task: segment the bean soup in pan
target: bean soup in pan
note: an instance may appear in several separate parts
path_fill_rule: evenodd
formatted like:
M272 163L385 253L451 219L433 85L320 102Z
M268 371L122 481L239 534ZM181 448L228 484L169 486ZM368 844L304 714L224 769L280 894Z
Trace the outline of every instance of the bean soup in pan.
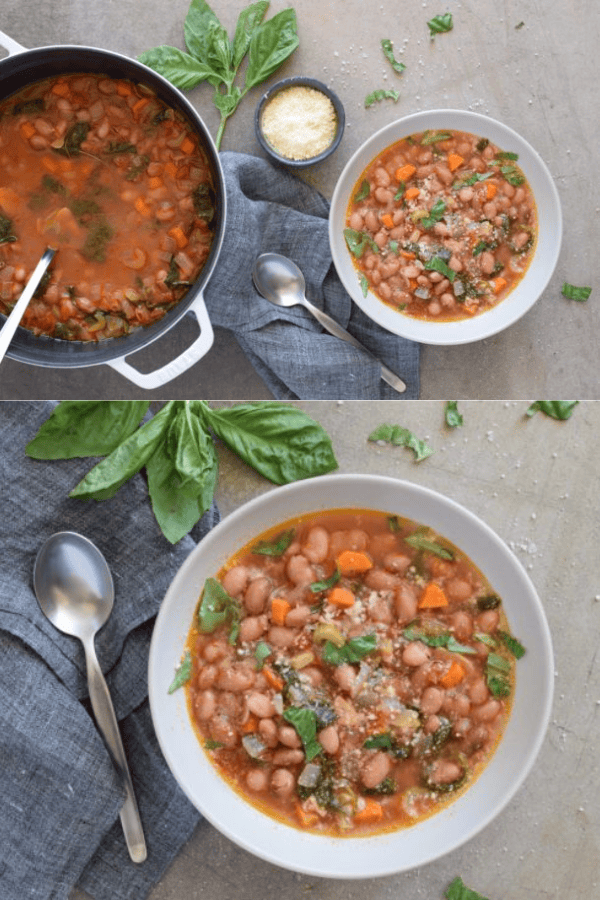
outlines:
M159 320L182 296L197 277L207 259L212 241L215 196L209 162L193 128L179 112L165 105L148 87L128 80L92 74L71 74L36 82L0 103L0 310L8 315L47 245L58 248L55 260L20 323L32 332L70 340L93 341L116 336Z
M364 294L370 290L384 303L411 317L438 321L463 319L486 311L508 296L523 276L532 258L536 242L537 218L534 197L514 153L501 150L488 139L460 131L425 131L407 137L384 150L363 172L353 190L346 218L345 238L356 265Z
M251 803L282 822L311 831L352 837L405 827L433 814L467 788L493 755L508 719L513 694L515 661L525 650L510 634L500 599L471 561L458 548L428 528L397 516L365 510L335 510L305 516L272 529L238 552L216 577L207 579L188 638L186 654L178 675L186 684L189 713L200 741L224 778Z

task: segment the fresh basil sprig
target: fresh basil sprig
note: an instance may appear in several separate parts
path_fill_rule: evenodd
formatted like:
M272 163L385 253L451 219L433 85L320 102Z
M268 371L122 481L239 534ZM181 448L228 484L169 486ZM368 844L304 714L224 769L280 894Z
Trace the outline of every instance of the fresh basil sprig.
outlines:
M536 400L528 408L526 412L526 417L531 417L539 411L552 418L563 421L570 418L579 401L562 401Z
M410 430L398 425L386 424L381 425L372 432L367 439L371 442L377 442L382 441L397 446L406 447L414 451L415 457L415 461L420 461L428 457L434 453L433 449L428 446L425 441L419 440Z
M433 39L436 34L445 33L451 31L453 28L453 18L451 13L447 13L435 16L427 22L431 38Z
M145 467L150 498L156 519L166 538L174 544L191 530L211 504L218 476L218 463L213 433L244 461L273 483L282 484L332 471L337 465L330 439L322 427L302 411L273 401L239 404L227 408L211 409L205 401L170 401L142 426L138 426L148 407L148 402L128 401L62 401L25 449L32 458L49 460L104 456L70 492L72 498L102 500L110 498L132 477Z
M184 35L188 53L166 44L156 47L140 55L139 60L165 77L181 90L189 90L199 83L206 81L214 87L213 103L222 115L215 143L219 150L227 119L233 114L241 101L251 88L265 81L289 57L299 44L296 28L296 14L292 8L282 10L267 21L262 21L270 3L266 0L252 3L239 14L233 40L229 39L228 34L206 0L192 0L184 24ZM248 62L242 87L235 83L241 64L247 55Z

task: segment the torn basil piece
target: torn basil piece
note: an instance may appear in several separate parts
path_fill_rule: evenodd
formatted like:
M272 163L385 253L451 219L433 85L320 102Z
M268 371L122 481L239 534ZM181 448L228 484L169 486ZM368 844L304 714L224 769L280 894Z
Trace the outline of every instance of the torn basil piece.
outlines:
M174 679L168 689L168 694L171 694L190 680L192 672L192 663L190 651L188 650L184 655L184 656L176 670Z
M282 533L272 541L260 541L252 547L252 553L262 555L276 557L281 556L288 548L292 542L295 534L295 528L290 528Z

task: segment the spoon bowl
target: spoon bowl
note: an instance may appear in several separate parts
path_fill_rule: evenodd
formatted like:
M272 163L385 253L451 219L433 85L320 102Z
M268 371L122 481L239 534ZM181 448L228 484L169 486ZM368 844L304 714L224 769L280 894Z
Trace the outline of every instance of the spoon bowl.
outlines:
M56 533L48 538L37 554L33 575L34 588L41 610L57 629L80 640L84 646L89 696L96 720L124 790L125 799L120 816L130 856L134 862L143 862L147 855L143 831L128 765L110 695L95 652L94 639L97 632L108 620L114 604L114 584L107 562L98 548L88 539L78 533L65 531Z
M305 294L305 280L302 272L294 262L285 256L274 253L263 253L257 259L253 267L252 278L257 291L267 300L280 307L304 306L329 333L345 341L374 359L370 351L331 317L308 300ZM377 360L381 368L381 378L399 393L406 391L406 384L393 372Z

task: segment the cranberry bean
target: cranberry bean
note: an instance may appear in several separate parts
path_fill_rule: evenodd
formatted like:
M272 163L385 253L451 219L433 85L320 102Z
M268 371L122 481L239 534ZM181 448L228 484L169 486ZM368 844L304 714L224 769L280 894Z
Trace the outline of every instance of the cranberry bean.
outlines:
M330 755L336 755L340 746L340 741L338 731L334 725L330 725L318 733L318 740L326 753Z
M471 715L474 720L478 722L490 722L496 718L500 713L502 709L502 705L500 701L495 699L490 699L481 705L473 708Z
M402 660L404 664L413 667L417 667L423 665L431 657L431 651L426 645L418 641L408 643L402 652Z
M470 698L473 703L479 705L485 702L489 695L489 691L484 678L480 677L469 686L468 693Z
M251 581L245 592L244 601L246 608L250 613L259 614L263 612L268 595L270 591L270 582L265 576L259 576Z
M403 575L410 564L410 558L406 555L395 553L389 553L384 558L384 564L385 568L392 572Z
M213 716L209 724L210 735L213 740L221 744L228 749L232 749L238 744L239 736L236 730L227 718L222 715L218 714Z
M395 608L397 617L401 623L409 621L415 617L418 609L418 600L413 587L407 584L401 584L396 592L395 599Z
M241 565L237 565L228 570L223 577L222 582L223 588L233 597L239 596L244 590L248 582L249 574L247 568Z
M523 187L518 187L515 192L513 199L513 203L517 206L522 203L525 198L525 191Z
M327 556L329 548L329 533L323 526L314 526L309 530L306 541L302 549L303 554L309 562L314 564L323 562Z
M473 199L474 191L472 187L465 187L460 189L458 193L459 199L465 203L469 203Z
M364 786L368 789L376 788L389 774L391 770L392 764L391 760L388 754L382 751L378 751L366 759L361 768L361 779Z
M210 690L205 690L197 695L194 704L195 713L199 719L206 720L210 719L214 715L216 708L216 697L214 691Z
M379 167L374 171L374 176L375 184L381 187L387 187L391 184L391 179L389 174L384 167Z
M289 748L296 749L300 748L302 745L301 741L295 729L291 726L286 725L284 726L280 726L278 730L278 736L280 743Z
M398 586L399 580L397 576L382 569L376 568L371 568L366 574L364 578L364 583L371 589L376 591L393 590Z
M384 249L387 244L388 240L388 232L385 230L379 230L375 235L374 240L376 245L382 250Z
M321 670L315 667L307 667L302 670L302 677L303 675L314 688L322 684L324 678L323 674Z
M463 769L461 768L460 764L452 760L446 759L438 759L433 763L430 774L430 779L436 784L450 784L458 780L463 773Z
M260 719L270 719L275 715L276 711L272 700L266 695L253 690L247 695L246 702L248 710Z
M351 216L349 221L350 227L358 231L362 231L364 222L363 221L363 215L359 212L353 212Z
M494 254L490 251L485 251L481 254L480 261L480 267L483 274L490 275L493 273L495 265L495 259Z
M450 170L446 165L442 164L435 165L435 171L438 177L443 184L447 186L451 184L454 179L454 176Z
M449 293L443 293L439 299L440 304L445 308L449 308L455 305L455 299L453 295Z
M377 187L374 192L374 196L376 200L379 204L383 206L387 206L393 199L393 192L383 187Z
M224 638L222 639L215 639L205 646L203 652L204 658L209 662L215 662L227 656L230 649Z
M369 604L369 611L371 619L376 622L387 624L391 624L393 620L392 610L389 600L383 597L379 597Z
M459 272L463 270L463 264L461 260L460 260L458 256L453 255L450 259L448 263L449 268L456 272Z
M497 610L486 610L477 617L477 630L489 633L493 632L497 628L499 621L499 614Z
M493 220L497 214L497 204L493 201L489 201L483 204L483 213L488 219Z
M436 299L428 304L428 311L430 315L439 315L441 311L441 304Z
M255 768L249 771L246 776L246 784L249 789L255 792L262 792L266 790L268 785L268 774L262 769Z
M512 242L515 248L518 250L522 249L528 242L530 239L529 233L525 231L521 231L514 235Z
M217 668L213 665L209 665L202 668L199 673L197 679L197 684L200 689L212 687L216 680L217 674Z
M342 664L335 669L334 678L343 691L350 692L353 686L356 677L356 673L353 667L348 664Z
M309 621L311 614L311 608L307 605L298 605L289 611L285 619L285 625L293 628L302 627Z
M439 716L435 715L429 715L426 719L424 725L424 732L427 734L433 734L439 728L441 724L441 720Z
M271 789L279 798L287 798L293 793L295 786L295 779L292 773L284 768L278 768L271 774Z
M279 766L288 766L297 765L303 762L305 757L304 751L299 749L292 749L290 748L276 751L273 756L273 764Z
M421 698L420 705L421 712L426 715L433 715L441 710L444 699L444 691L438 687L432 686L425 689Z
M417 278L421 271L415 266L409 264L403 268L402 273L406 279L412 280Z
M267 627L267 617L263 615L261 616L252 616L244 618L240 625L240 629L239 638L242 643L258 640L265 631Z
M458 602L466 601L472 596L473 590L469 582L463 579L457 578L453 578L445 583L445 591L449 599Z
M461 610L453 614L451 618L451 622L454 633L456 637L459 641L466 641L471 637L473 630L473 622L471 616L466 612Z
M290 558L287 564L286 569L288 577L292 583L299 586L303 586L311 583L316 580L314 569L310 564L305 556L301 555L297 555Z
M368 210L364 217L364 224L367 231L374 234L378 230L379 224L377 213L373 210Z
M268 636L269 643L278 648L284 648L290 646L293 642L296 636L296 631L284 626L278 626L274 625L269 629Z
M234 665L221 670L218 675L217 680L217 684L221 690L233 692L244 692L254 685L255 673L246 663L238 666Z
M272 749L278 745L279 741L277 727L273 719L260 719L258 726L258 731L266 746Z
M382 281L379 286L379 293L381 297L384 301L390 301L392 296L392 289L388 283L384 281Z
M46 149L49 145L48 139L39 134L33 134L29 139L29 143L31 147L35 150L42 150Z

